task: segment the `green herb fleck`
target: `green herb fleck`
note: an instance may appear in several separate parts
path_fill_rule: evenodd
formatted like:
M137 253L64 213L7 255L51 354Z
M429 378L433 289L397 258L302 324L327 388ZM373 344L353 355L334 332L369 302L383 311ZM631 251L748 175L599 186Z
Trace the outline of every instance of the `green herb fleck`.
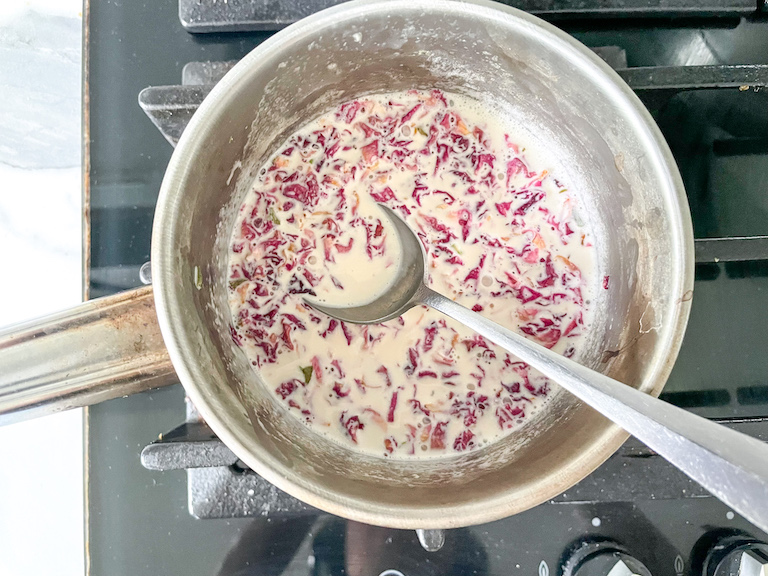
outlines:
M275 225L279 225L281 223L274 210L272 206L269 209L269 216L271 220Z
M230 289L233 290L245 282L246 282L246 278L238 278L238 279L231 281L229 284Z
M563 189L559 191L559 195L560 194L567 192L567 189Z
M302 367L300 368L302 373L303 373L305 383L308 384L311 380L313 373L313 367L311 366L305 366L307 367Z
M201 290L203 285L203 278L202 273L199 267L195 265L193 272L193 276L195 287L199 290Z
M462 255L462 253L460 249L455 245L457 244L452 244L451 247L460 255Z
M315 159L310 159L309 162L309 164L313 164L314 160Z
M426 132L420 127L418 127L414 130L424 136L428 136L427 132Z

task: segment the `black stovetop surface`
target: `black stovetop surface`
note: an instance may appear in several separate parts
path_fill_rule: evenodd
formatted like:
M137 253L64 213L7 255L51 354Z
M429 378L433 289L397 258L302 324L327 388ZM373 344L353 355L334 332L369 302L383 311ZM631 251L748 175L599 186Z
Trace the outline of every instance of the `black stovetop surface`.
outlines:
M138 458L141 448L185 419L184 391L178 386L109 402L90 408L87 414L87 454L88 560L91 575L179 574L379 574L386 569L398 569L406 576L429 574L538 574L543 559L553 574L566 547L585 535L612 536L641 556L655 574L674 574L674 558L680 554L687 574L695 541L712 528L755 530L714 499L646 500L629 503L550 504L493 524L449 532L445 549L429 555L419 547L414 533L359 526L333 517L312 515L287 519L193 519L187 512L186 473L145 471ZM148 260L152 216L160 183L172 149L137 105L137 94L148 85L179 84L183 65L191 61L237 60L269 35L265 33L189 35L179 23L176 0L132 1L91 0L87 49L90 115L91 298L139 285L139 267ZM768 234L768 91L693 92L675 98L656 115L680 165L687 186L697 237ZM670 400L709 417L768 416L768 305L768 263L708 264L697 268L696 296L683 349L665 391ZM618 45L626 50L629 66L731 64L768 64L768 22L753 20L646 20L563 21L558 24L589 46Z

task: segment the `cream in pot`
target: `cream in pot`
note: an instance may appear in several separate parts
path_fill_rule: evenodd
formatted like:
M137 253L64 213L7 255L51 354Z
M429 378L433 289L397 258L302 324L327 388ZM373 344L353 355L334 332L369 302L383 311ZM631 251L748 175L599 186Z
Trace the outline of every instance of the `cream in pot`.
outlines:
M429 253L430 285L467 306L570 358L576 356L590 326L590 301L595 288L592 236L578 215L579 194L547 169L546 155L515 139L517 127L498 110L463 96L440 91L409 91L371 96L342 104L293 133L261 169L241 208L233 230L228 275L233 339L289 414L341 445L383 457L446 457L485 446L531 422L553 394L553 382L476 333L428 308L414 309L395 320L378 325L358 326L323 317L304 303L304 297L338 306L361 305L388 287L399 265L400 245L375 202L391 204L417 230Z

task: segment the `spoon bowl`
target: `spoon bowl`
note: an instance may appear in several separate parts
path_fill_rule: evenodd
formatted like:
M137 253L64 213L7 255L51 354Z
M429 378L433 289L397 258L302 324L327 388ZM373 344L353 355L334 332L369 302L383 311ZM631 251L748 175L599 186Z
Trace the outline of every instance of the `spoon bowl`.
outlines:
M388 206L378 203L379 207L386 215L397 233L397 237L401 247L401 259L395 279L390 283L390 287L379 297L364 305L349 307L335 307L325 306L305 298L305 302L317 310L339 320L359 324L376 324L399 317L411 308L422 303L426 286L425 268L426 254L419 238L401 218Z

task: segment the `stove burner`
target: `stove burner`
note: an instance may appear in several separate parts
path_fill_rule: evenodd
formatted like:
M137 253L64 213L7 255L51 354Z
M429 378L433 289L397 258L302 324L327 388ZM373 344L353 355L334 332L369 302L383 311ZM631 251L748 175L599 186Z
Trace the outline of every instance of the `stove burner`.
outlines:
M503 3L549 20L584 18L631 18L639 16L655 18L680 17L736 17L753 15L759 7L754 0L625 0L621 1L583 0L576 2L568 0L504 0ZM341 3L345 0L305 0L294 2L275 2L267 0L179 0L179 20L187 30L194 33L275 30L285 27L315 12Z
M279 490L246 467L212 432L188 402L187 421L144 449L141 458L145 468L156 470L186 469L188 478L188 499L190 513L199 518L268 516L292 517L318 512ZM605 502L625 502L639 499L671 499L708 497L708 492L632 438L619 451L594 473L570 490L554 499L552 503ZM596 53L609 62L652 110L658 109L680 92L714 89L758 90L768 87L768 65L665 67L627 68L625 51L613 46L593 49ZM182 85L149 87L140 92L139 101L141 107L169 142L175 146L192 115L210 90L237 62L190 62L183 68ZM706 266L721 262L768 260L768 236L696 239L695 244L696 264ZM723 420L725 425L768 441L768 418ZM672 392L665 398L683 406L696 406L713 399L705 392ZM615 477L620 474L624 482L616 482Z

